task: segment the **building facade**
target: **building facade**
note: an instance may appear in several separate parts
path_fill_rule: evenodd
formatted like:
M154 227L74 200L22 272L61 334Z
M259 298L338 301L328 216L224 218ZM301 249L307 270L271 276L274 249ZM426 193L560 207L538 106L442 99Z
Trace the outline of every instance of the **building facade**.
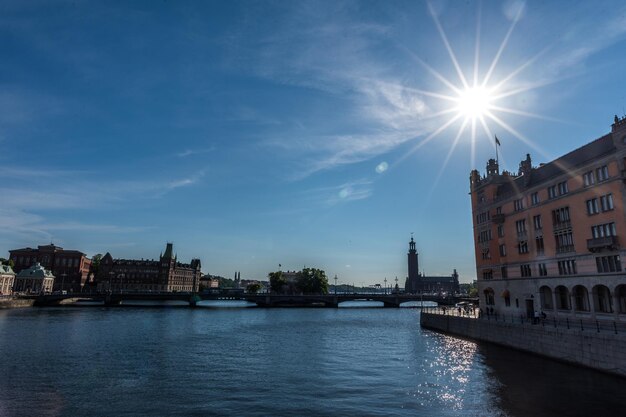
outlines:
M173 254L173 243L167 243L165 252L161 254L159 260L143 260L115 259L107 252L102 258L96 280L98 291L146 291L169 292L197 292L201 277L201 263L199 259L192 259L190 264L181 263L177 261L177 255Z
M549 163L534 167L529 154L520 164L518 173L500 172L497 160L488 161L485 177L475 170L470 173L470 183L478 285L481 307L491 312L532 317L540 310L548 315L595 319L613 319L626 320L626 277L621 260L625 253L626 235L626 117L620 120L616 115L611 132Z
M53 290L54 282L55 278L51 271L46 269L40 263L36 263L27 269L23 269L16 275L14 286L14 292L21 292L34 294L47 293L51 293Z
M0 264L0 295L8 295L12 294L13 290L14 283L15 277L15 273L9 265Z
M14 269L16 273L29 268L37 263L46 269L50 270L57 278L55 285L54 290L65 290L69 292L81 292L88 278L91 265L91 260L82 252L75 250L66 250L61 247L51 244L36 247L38 249L26 248L10 250L10 258L14 263Z
M412 236L409 245L409 251L407 255L408 259L408 275L405 281L405 292L413 294L430 293L435 293L439 294L443 293L454 294L460 291L458 276L456 268L450 276L425 276L419 272L418 254L416 250L416 244Z

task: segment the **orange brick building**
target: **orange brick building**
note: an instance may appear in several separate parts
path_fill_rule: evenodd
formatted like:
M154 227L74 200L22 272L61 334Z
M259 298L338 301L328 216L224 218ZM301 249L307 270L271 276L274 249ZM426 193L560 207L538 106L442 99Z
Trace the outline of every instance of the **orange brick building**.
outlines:
M84 253L76 250L66 250L61 247L52 244L48 245L41 245L34 249L29 247L25 248L10 250L10 258L14 263L14 271L17 273L38 263L44 268L52 271L52 274L56 277L53 290L64 290L72 292L80 292L85 285L90 271L91 261Z
M532 316L541 310L548 315L601 319L605 318L626 320L626 276L622 259L626 242L626 218L624 208L626 197L626 118L615 118L611 132L549 163L534 168L529 154L520 164L518 173L500 172L498 163L493 159L488 162L486 175L482 177L476 169L471 172L470 181L478 284L481 307L495 313Z

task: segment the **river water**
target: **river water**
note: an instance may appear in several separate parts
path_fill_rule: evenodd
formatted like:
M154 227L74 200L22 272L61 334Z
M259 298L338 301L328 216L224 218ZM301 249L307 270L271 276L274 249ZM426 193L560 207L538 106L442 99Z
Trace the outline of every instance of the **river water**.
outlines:
M253 415L260 416L591 416L624 415L625 380L494 346L476 343L420 329L418 309L348 308L331 309L181 308L135 308L69 307L0 310L0 416Z

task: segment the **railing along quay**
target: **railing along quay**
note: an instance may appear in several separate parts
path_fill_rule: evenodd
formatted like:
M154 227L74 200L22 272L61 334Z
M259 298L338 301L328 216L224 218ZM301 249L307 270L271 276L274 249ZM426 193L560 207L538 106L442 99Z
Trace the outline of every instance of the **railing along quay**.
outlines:
M461 309L459 312L459 308L438 306L436 307L423 307L422 313L443 315L447 316L489 321L497 323L505 323L523 326L528 326L528 325L572 330L577 330L583 332L609 333L618 334L626 334L626 322L606 319L594 320L576 318L549 316L545 318L529 318L523 315L503 314L487 314L481 313L479 309Z

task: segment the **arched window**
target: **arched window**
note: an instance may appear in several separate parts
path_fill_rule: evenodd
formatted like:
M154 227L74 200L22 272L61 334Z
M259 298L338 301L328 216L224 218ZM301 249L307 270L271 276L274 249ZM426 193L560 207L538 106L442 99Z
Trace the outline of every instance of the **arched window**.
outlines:
M557 309L562 310L571 310L570 304L569 291L565 286L557 286L555 289L556 301L556 305Z
M597 312L609 313L613 312L611 300L611 296L609 288L603 285L595 285L592 291L594 303L594 310Z
M488 306L495 305L495 303L494 291L492 288L488 288L484 290L484 292L486 305L490 305Z
M542 286L540 289L541 308L545 310L551 310L554 308L553 303L552 290L547 286Z
M589 306L588 291L583 285L578 285L573 288L573 292L575 303L574 307L576 311L588 311L590 310Z

